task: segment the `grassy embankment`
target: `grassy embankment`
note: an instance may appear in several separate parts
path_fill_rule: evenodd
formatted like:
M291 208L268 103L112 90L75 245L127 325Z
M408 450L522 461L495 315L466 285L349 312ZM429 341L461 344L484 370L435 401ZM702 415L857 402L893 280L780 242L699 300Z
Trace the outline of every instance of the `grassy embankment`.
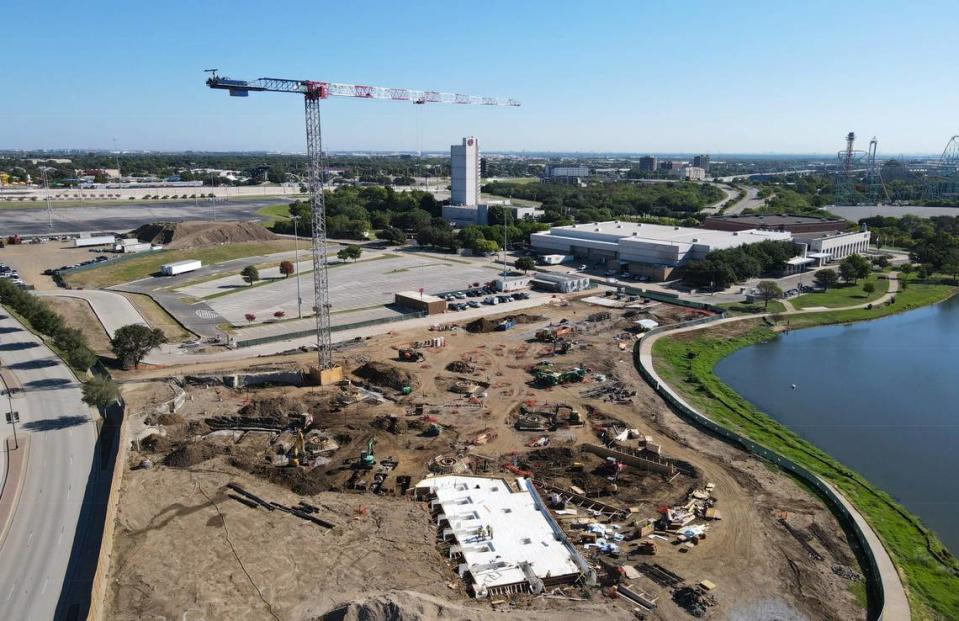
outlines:
M231 260L293 250L293 240L275 240L262 242L248 242L187 249L163 250L135 256L131 259L109 262L91 269L73 272L64 276L65 283L74 288L102 288L147 277L159 271L162 264L189 259L201 260L205 266Z
M267 206L257 210L256 214L263 217L262 225L267 228L272 228L273 224L279 220L288 220L290 216L290 207L287 203Z
M759 319L660 339L654 346L654 359L657 372L692 404L715 420L799 463L830 481L854 504L874 528L904 576L914 619L959 618L959 563L930 530L887 494L873 486L862 477L758 410L750 403L718 379L713 370L719 360L743 347L769 340L775 336L777 330ZM956 288L939 281L922 283L909 279L907 289L896 294L896 302L871 309L821 312L788 316L790 328L869 320L920 307L943 300L956 292Z
M719 304L718 306L725 309L730 316L766 313L781 313L786 310L785 306L780 302L776 300L770 300L767 306L762 302L757 302L752 304L748 304L744 302L736 302Z

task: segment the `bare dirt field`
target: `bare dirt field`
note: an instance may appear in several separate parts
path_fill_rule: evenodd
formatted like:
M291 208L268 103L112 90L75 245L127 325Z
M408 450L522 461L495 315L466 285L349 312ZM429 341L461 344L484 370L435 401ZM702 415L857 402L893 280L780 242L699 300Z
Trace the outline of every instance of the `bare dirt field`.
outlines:
M708 534L691 547L677 545L675 533L625 539L616 555L580 547L608 586L608 567L656 563L679 575L687 586L712 580L716 603L705 611L710 619L862 619L865 613L833 566L857 568L845 536L823 504L793 481L759 461L682 423L641 380L632 365L633 321L648 316L667 323L689 312L662 304L643 312L616 309L607 320L586 322L586 316L605 310L576 302L565 307L545 306L508 331L401 332L363 341L339 352L352 386L229 389L211 378L186 380L187 401L176 415L152 413L167 391L161 377L175 372L163 368L123 374L130 421L159 425L166 435L148 437L130 457L122 488L107 600L107 619L171 619L189 613L199 618L364 619L635 618L631 607L604 588L559 587L540 596L518 595L501 602L471 599L453 566L436 547L436 531L425 504L411 500L406 490L431 472L465 472L510 478L529 471L538 483L577 490L626 514L614 520L626 534L647 518L661 519L661 506L677 507L708 483L721 520L705 522ZM605 460L581 449L584 444L602 445L629 428L638 431L614 446L647 451L654 442L660 457L680 471L665 475L626 466L611 483ZM690 619L692 615L671 600L677 588L661 585L645 574L626 582L658 599L652 619ZM270 511L235 500L232 482L263 499L289 507L305 501L330 529L280 509ZM533 339L538 330L566 319L574 330L569 353L553 355L554 345ZM546 360L557 373L579 368L584 381L549 387L547 379L534 380L534 366ZM398 361L399 348L437 336L446 337L444 347L422 347L423 361ZM586 538L574 522L595 516L572 503L576 516L556 515L573 542ZM257 361L271 369L295 369L311 358L308 354ZM363 468L359 456L374 439L376 467ZM300 437L294 423L302 411L313 415ZM640 541L657 543L655 556L637 554ZM235 372L235 367L203 370L208 376ZM283 465L292 456L304 466ZM146 457L152 468L134 468ZM792 533L779 523L786 516Z

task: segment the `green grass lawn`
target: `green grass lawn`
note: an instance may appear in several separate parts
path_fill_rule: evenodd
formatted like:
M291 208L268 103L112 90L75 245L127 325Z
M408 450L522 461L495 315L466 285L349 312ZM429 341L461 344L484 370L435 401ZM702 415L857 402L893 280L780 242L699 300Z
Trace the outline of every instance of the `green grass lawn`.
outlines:
M837 308L857 305L871 302L888 292L889 280L885 278L879 278L877 274L871 274L866 279L854 284L850 283L844 283L831 288L823 292L814 292L801 295L791 300L792 305L798 309L817 307ZM867 295L863 289L864 282L872 282L876 290Z
M290 216L290 207L286 204L265 206L257 211L257 215L264 217L263 226L271 228L275 221L280 220L288 220Z
M74 288L102 288L147 277L159 271L162 264L189 259L201 260L205 266L230 260L293 250L293 240L277 240L273 241L240 243L188 249L163 250L137 256L128 260L112 262L87 270L74 272L64 276L65 283Z
M712 370L718 361L741 348L774 338L776 332L763 321L742 321L738 335L714 329L706 329L689 335L663 338L654 344L654 363L657 373L692 404L718 422L789 458L829 480L856 506L872 526L904 575L913 615L917 619L959 618L959 563L930 530L886 493L874 487L860 475L844 466L759 410L720 380ZM937 281L918 282L910 279L906 289L896 295L896 302L869 310L836 311L783 317L780 321L788 320L791 328L873 319L940 301L955 293L956 287Z

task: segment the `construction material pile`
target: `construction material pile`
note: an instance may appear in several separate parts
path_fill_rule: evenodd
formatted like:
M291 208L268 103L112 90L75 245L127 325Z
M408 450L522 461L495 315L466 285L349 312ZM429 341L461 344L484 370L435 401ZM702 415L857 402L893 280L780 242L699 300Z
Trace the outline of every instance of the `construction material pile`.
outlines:
M226 221L222 222L197 221L187 222L157 222L143 225L132 231L138 240L166 246L170 248L190 248L217 244L275 240L279 238L259 224L251 222Z
M370 361L354 371L355 375L366 380L375 385L387 387L397 390L402 390L405 388L411 388L415 386L415 379L413 374L389 364L376 361Z
M489 318L483 317L466 324L465 328L468 332L475 333L489 333L497 330L502 323L512 321L513 324L527 324L542 321L546 318L538 315L519 314L506 317Z
M685 586L676 590L673 594L673 599L675 603L683 608L696 617L702 617L706 615L708 608L715 606L718 602L715 596L709 594L706 589L700 586Z

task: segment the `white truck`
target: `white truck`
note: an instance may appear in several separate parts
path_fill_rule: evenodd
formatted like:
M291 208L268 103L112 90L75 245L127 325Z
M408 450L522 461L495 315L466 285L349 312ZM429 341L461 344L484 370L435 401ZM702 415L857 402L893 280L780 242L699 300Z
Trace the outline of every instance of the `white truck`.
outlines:
M81 237L74 239L74 247L82 247L104 245L111 245L115 243L115 236L109 236Z
M567 256L558 254L552 254L548 255L541 255L539 258L540 263L543 265L558 265L562 263L567 260Z
M193 271L202 267L202 262L198 260L184 260L180 261L161 265L161 273L166 276L172 276Z

